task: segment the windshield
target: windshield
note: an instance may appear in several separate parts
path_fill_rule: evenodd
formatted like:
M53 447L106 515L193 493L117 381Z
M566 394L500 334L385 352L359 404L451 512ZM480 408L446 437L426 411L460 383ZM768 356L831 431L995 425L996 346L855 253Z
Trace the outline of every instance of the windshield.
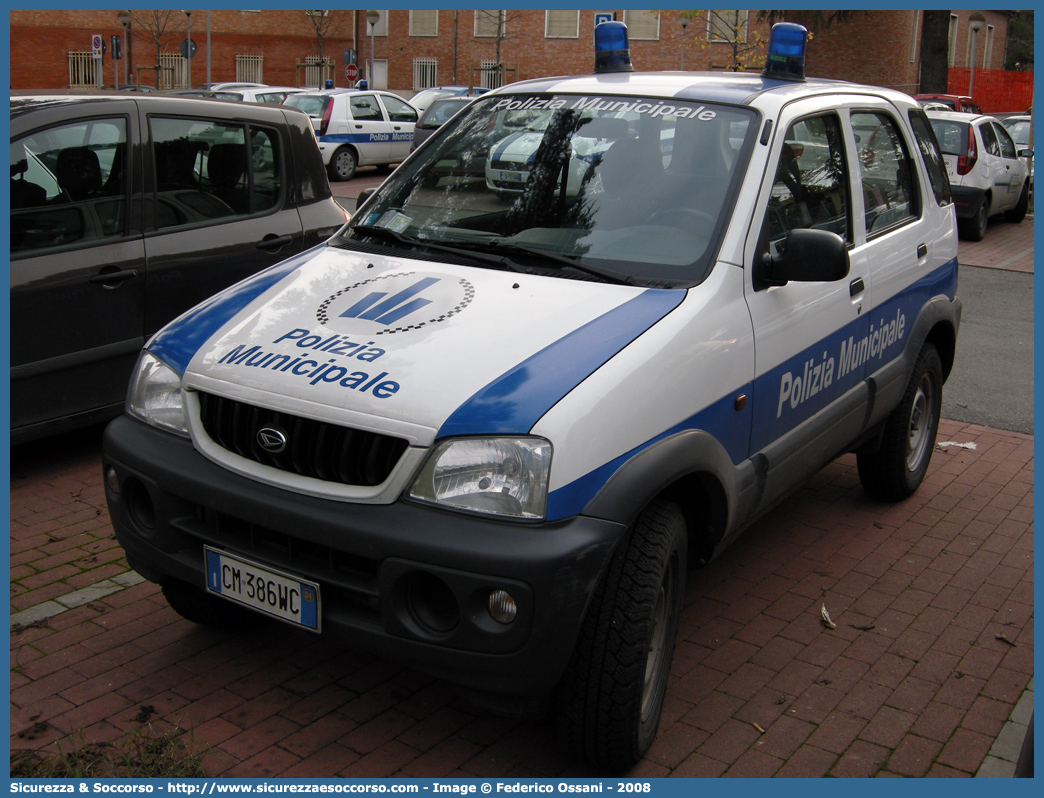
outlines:
M700 282L708 270L753 142L758 117L751 109L674 99L536 94L495 96L476 100L468 110L450 121L379 189L344 234L343 244L378 233L402 243L439 245L474 251L524 252L531 257L565 258L645 284L661 281Z

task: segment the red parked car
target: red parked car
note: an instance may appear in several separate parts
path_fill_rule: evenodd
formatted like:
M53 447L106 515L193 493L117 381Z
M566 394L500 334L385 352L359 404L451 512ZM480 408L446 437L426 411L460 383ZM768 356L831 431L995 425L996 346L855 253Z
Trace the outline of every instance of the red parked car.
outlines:
M947 94L918 94L912 96L923 106L929 103L939 103L945 105L951 110L964 113L982 114L978 104L974 99L968 96L953 95Z

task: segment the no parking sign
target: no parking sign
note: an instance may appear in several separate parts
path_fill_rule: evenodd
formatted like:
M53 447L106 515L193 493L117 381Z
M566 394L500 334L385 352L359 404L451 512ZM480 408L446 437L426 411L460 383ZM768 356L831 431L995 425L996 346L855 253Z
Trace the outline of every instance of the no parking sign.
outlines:
M92 57L95 59L101 59L103 55L103 37L99 34L93 34L91 41Z

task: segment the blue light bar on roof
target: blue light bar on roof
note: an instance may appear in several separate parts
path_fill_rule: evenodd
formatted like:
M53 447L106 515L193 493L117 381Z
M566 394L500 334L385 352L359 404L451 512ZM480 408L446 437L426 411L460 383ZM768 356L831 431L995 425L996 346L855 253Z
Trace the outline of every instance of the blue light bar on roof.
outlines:
M606 21L597 25L594 30L595 60L595 73L601 73L634 71L631 64L626 24L618 21Z
M804 63L808 32L805 27L794 23L780 22L772 26L765 66L762 75L767 78L801 81L805 81Z

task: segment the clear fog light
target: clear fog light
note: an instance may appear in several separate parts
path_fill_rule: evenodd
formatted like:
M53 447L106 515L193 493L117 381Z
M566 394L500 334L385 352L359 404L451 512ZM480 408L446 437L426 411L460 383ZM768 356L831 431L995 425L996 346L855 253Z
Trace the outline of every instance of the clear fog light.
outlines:
M109 488L112 492L117 494L120 492L120 488L117 474L114 468L109 467L106 472L106 481Z
M517 614L517 606L515 601L510 594L503 590L493 590L489 597L488 606L488 610L492 618L499 623L504 624L510 624L515 618Z

